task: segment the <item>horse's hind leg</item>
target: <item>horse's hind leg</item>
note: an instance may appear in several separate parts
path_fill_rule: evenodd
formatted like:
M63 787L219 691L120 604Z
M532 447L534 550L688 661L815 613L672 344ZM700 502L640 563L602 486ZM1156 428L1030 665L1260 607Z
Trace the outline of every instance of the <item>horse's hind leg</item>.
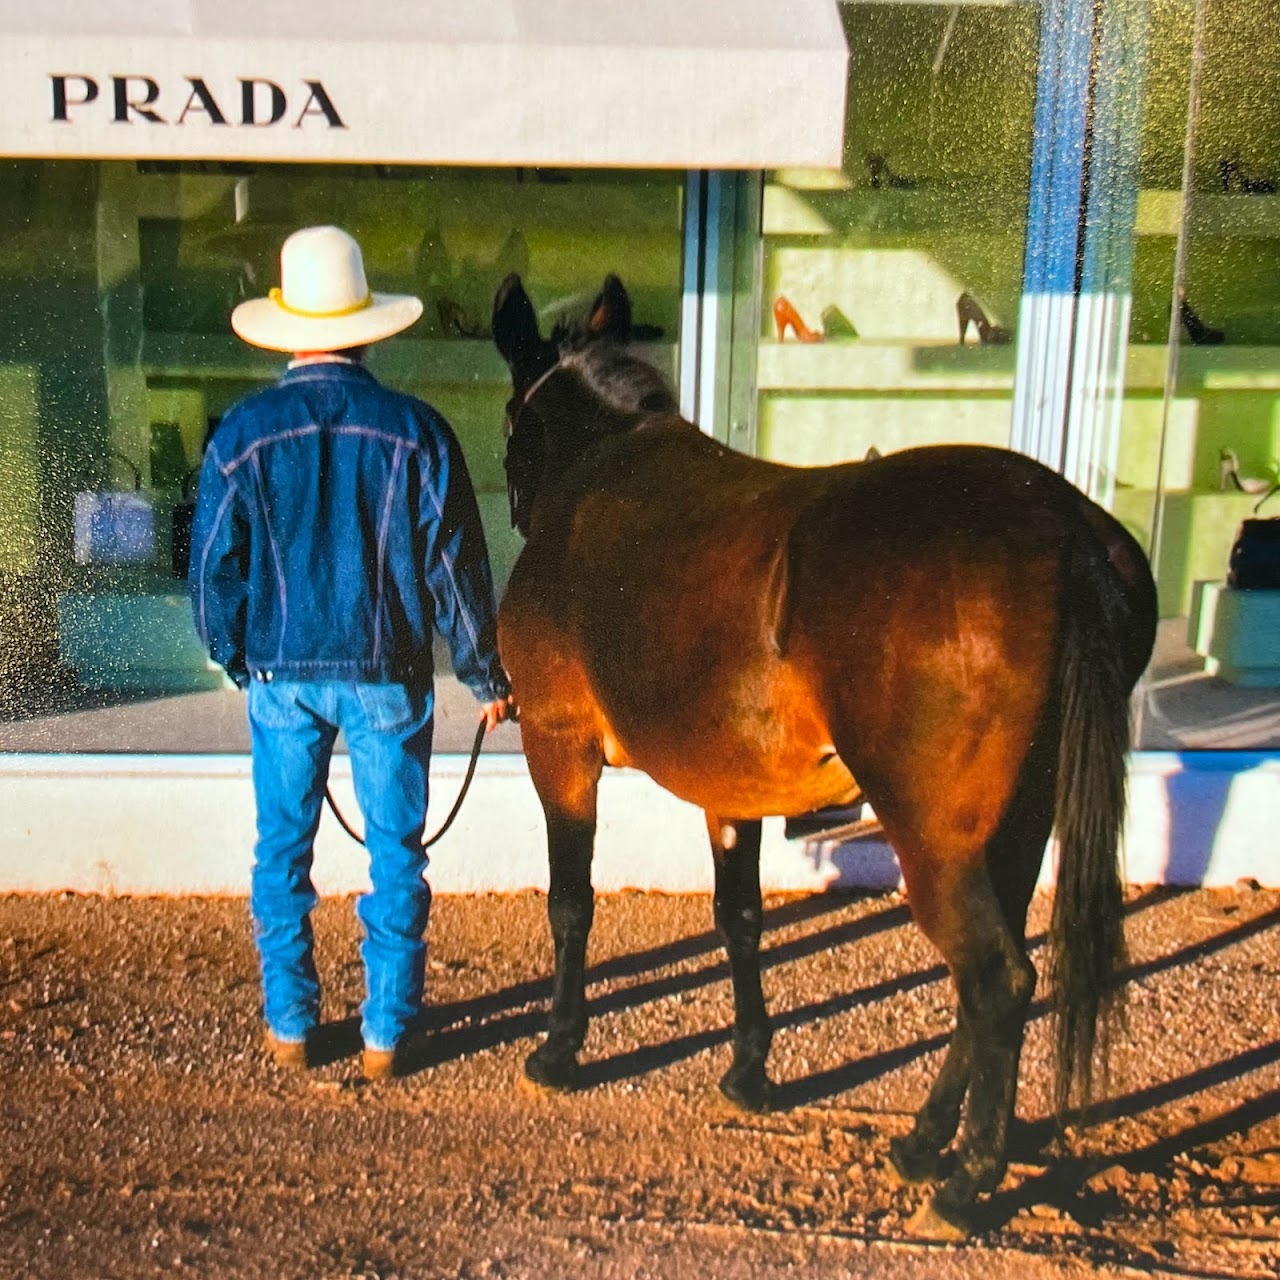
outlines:
M773 1036L760 981L759 946L762 930L762 909L759 870L761 827L760 821L727 822L709 813L706 818L715 864L714 914L717 931L726 948L731 970L735 1009L733 1063L720 1082L721 1091L731 1102L750 1112L765 1112L771 1104L772 1086L764 1068Z
M531 774L544 809L547 828L549 863L548 912L555 950L555 969L547 1037L526 1059L525 1074L530 1081L548 1089L571 1090L577 1086L577 1057L586 1036L585 967L587 944L594 914L591 866L596 825L596 791L603 763L593 749L534 733L526 726L524 740Z
M943 1151L957 1132L962 1105L970 1084L972 1066L973 1040L964 1010L961 1006L957 1011L956 1022L943 1063L925 1103L916 1116L911 1132L907 1136L891 1139L889 1157L894 1170L904 1181L912 1183L929 1182L938 1175Z
M1053 789L1052 734L1042 733L1024 763L1017 789L997 832L988 843L985 860L989 879L1012 940L1025 957L1025 917L1038 876L1042 854L1050 833ZM956 1134L964 1099L971 1082L976 1044L963 1002L957 1008L956 1024L942 1068L909 1134L890 1143L890 1159L897 1173L908 1182L931 1181L938 1174L942 1152Z
M1021 939L1012 934L982 859L955 874L938 876L930 887L926 913L916 912L922 927L943 953L952 972L959 998L958 1028L962 1027L960 1049L968 1048L968 1106L953 1173L908 1227L916 1234L957 1238L968 1233L977 1196L994 1189L1003 1175L1009 1123L1012 1116L1026 1011L1035 985L1035 975ZM948 1121L960 1095L959 1061L955 1077L944 1086L945 1117ZM941 1105L935 1119L945 1118Z
M910 1229L918 1235L957 1237L969 1231L977 1197L996 1188L1004 1174L1027 1011L1035 985L1035 972L1026 953L1025 918L1052 823L1053 768L1048 756L1053 737L1045 734L1024 763L1015 793L996 832L978 856L930 866L908 856L908 881L932 878L913 901L917 921L944 954L953 975L959 998L956 1036L939 1080L905 1146L921 1161L924 1142L948 1137L946 1126L954 1127L964 1093L959 1056L951 1076L952 1056L968 1052L968 1104L953 1173L911 1222ZM910 1150L918 1133L918 1149Z

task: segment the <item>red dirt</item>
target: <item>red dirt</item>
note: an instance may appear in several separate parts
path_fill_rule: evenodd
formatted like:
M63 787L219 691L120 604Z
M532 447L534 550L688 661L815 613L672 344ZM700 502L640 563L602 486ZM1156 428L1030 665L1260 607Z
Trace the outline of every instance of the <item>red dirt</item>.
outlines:
M923 1099L951 1023L952 991L898 894L769 899L764 986L778 1027L771 1063L780 1109L764 1118L733 1114L714 1089L727 1061L731 997L706 898L627 894L601 898L592 943L592 1012L581 1093L570 1097L531 1096L517 1086L522 1059L543 1027L550 949L541 896L437 898L429 936L434 1029L411 1076L375 1087L361 1082L353 1021L361 984L350 901L323 902L316 919L334 1061L303 1075L282 1074L262 1056L255 963L244 901L0 897L0 1272L25 1277L196 1275L263 1277L743 1277L861 1275L1031 1277L1101 1273L1258 1278L1280 1273L1280 891L1134 891L1130 909L1129 1031L1114 1052L1110 1119L1049 1148L1046 1020L1037 1016L1027 1035L1010 1172L973 1240L959 1247L921 1246L902 1231L923 1192L890 1185L884 1151ZM1036 899L1031 931L1044 928L1047 902Z

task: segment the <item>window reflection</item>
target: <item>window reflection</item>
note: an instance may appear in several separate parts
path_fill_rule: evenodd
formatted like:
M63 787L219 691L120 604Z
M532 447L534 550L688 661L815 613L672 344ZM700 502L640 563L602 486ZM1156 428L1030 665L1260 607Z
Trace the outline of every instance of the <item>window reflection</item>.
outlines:
M855 4L841 7L850 53L844 162L840 174L777 172L768 177L764 205L763 308L759 362L759 452L778 461L811 464L861 457L871 448L886 452L911 445L958 440L1005 445L1009 439L1014 360L1012 341L1020 296L1036 74L1038 22L1034 7Z
M1150 748L1263 748L1280 746L1280 596L1263 591L1237 593L1227 588L1228 564L1241 522L1256 515L1280 516L1280 495L1254 513L1276 478L1280 444L1280 118L1280 40L1272 6L1264 1L1155 4L1143 134L1132 332L1121 448L1121 479L1128 489L1117 493L1116 508L1141 524L1152 542L1163 618L1141 721L1141 745Z
M333 222L360 239L372 286L423 297L424 317L407 335L370 351L374 374L435 404L458 433L477 490L499 589L520 547L508 519L501 426L510 379L488 335L491 298L507 272L519 271L548 331L559 315L583 312L607 271L624 272L638 321L658 336L652 351L674 377L681 295L683 173L243 165L215 163L22 161L0 165L0 712L0 750L244 750L247 746L239 698L207 664L189 622L183 547L194 479L210 427L233 402L276 377L286 359L248 347L231 334L227 317L236 304L275 285L281 241L300 225ZM442 680L438 697L447 720L451 682Z

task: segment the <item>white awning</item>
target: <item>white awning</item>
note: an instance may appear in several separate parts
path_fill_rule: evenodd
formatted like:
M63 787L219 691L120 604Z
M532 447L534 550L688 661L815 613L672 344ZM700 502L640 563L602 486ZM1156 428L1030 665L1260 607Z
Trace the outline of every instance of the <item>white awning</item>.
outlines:
M847 53L835 0L363 0L0 0L0 156L706 168L837 167L841 159Z

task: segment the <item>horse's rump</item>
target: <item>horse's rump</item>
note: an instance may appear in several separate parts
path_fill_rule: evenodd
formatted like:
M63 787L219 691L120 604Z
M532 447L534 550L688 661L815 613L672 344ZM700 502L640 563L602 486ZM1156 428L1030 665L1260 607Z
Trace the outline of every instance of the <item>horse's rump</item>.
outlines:
M589 690L618 753L685 798L709 808L717 799L741 814L787 813L848 799L858 792L849 774L900 790L903 771L959 778L998 769L1027 750L1050 688L1063 569L1072 538L1092 535L1079 514L1079 495L1056 474L1019 454L971 446L909 450L873 462L797 470L741 456L693 432L656 427L603 441L586 457L565 487L573 514L514 579L504 611L521 609L523 576L535 580L541 628L556 620L556 660L580 663L579 696ZM973 818L975 839L994 824L1007 791L996 785Z

